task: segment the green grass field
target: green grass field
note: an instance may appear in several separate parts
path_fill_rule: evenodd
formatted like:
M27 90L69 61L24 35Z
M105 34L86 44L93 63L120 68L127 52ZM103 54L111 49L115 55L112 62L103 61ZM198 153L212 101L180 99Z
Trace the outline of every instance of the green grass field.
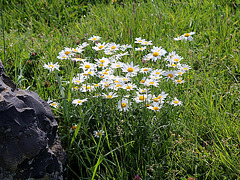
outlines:
M2 0L1 5L1 33L0 56L8 75L12 78L19 88L26 89L37 92L41 98L49 102L52 110L59 124L59 130L63 146L68 156L66 175L68 179L143 179L200 179L212 179L227 180L240 178L240 134L240 60L239 56L240 42L240 1L216 0L169 0L157 1L143 0L115 2L99 1L55 0L51 1L41 0L37 1L27 0L23 1L19 0L14 1ZM185 34L184 38L190 37L189 32L196 32L192 35L193 41L178 40L173 39ZM159 70L161 74L150 76L150 70ZM94 36L102 37L97 42L89 39ZM102 43L109 51L98 46L98 50L92 49ZM134 42L140 37L146 43L142 44ZM53 68L55 63L59 64L59 70L47 70ZM146 89L147 94L142 94L138 88ZM115 62L119 64L121 68L112 68ZM132 47L125 50L122 46L128 44ZM148 53L151 60L143 60ZM159 56L161 47L166 52ZM107 63L100 60L106 58L111 61ZM165 98L158 97L164 93L168 94ZM84 43L88 43L87 47L83 47ZM132 61L134 65L127 66ZM144 78L148 83L142 83ZM127 83L124 78L130 79ZM54 64L49 66L50 61Z

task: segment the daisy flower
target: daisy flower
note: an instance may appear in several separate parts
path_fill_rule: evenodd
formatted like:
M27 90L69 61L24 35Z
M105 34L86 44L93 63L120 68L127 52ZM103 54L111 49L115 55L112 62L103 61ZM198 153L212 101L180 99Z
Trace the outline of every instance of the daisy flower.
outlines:
M71 128L70 129L70 134L72 132L77 128L77 124L73 124Z
M110 43L107 45L107 49L111 51L115 51L119 50L120 47L121 46L115 43Z
M140 43L140 44L145 41L145 39L141 39L141 37L137 38L135 38L135 43Z
M79 68L80 68L84 70L91 70L89 69L94 70L96 68L96 64L91 63L87 62L83 62Z
M51 62L47 64L45 64L42 66L46 69L47 69L51 72L55 70L55 69L59 71L59 67L58 62L54 64Z
M166 54L168 52L160 47L156 47L154 46L152 50L151 48L152 53L151 54L151 58L154 62L158 59L162 59L160 58Z
M122 63L120 62L116 62L112 64L111 65L110 67L114 69L121 68L122 67Z
M136 91L137 95L135 98L132 99L137 103L146 102L148 102L150 101L150 96L143 94L141 94L137 92Z
M150 90L146 89L139 88L138 87L137 92L141 94L146 94L152 92Z
M145 41L141 42L141 45L152 45L152 41L147 41L143 40Z
M110 92L107 94L103 93L103 97L107 99L111 99L117 97L118 97L117 94L118 93Z
M141 81L140 80L140 84L144 84L146 81L146 77L143 77Z
M184 64L179 64L178 68L181 70L187 71L191 69L192 68L188 65Z
M123 98L123 99L118 101L118 107L119 111L128 111L128 110L130 103L129 104L127 99Z
M107 66L110 62L111 61L107 58L103 57L100 59L95 59L96 62L99 67L103 67Z
M82 91L80 92L89 92L95 90L95 86L91 85L86 85L88 86L84 85L83 85L80 90Z
M154 79L147 79L144 84L145 86L150 87L148 86L153 86L158 87L158 82Z
M97 36L92 36L92 37L87 40L90 40L92 41L95 42L101 39L101 37Z
M162 105L158 103L155 102L150 106L146 108L153 110L154 111L160 111L160 110L162 107Z
M172 55L172 59L171 57L169 61L171 63L179 63L183 58L181 56L177 55L173 56Z
M98 131L94 131L93 134L94 137L99 138L99 137L104 135L105 132L102 130L96 130Z
M181 40L183 40L188 41L186 40L192 41L193 39L192 35L196 33L194 32L189 32L191 33L186 33L181 36Z
M150 68L141 68L139 72L142 73L147 74L147 73L152 71L152 69Z
M177 71L167 71L165 72L161 75L166 76L167 80L172 79L174 79L177 75Z
M146 48L146 46L143 46L145 47L135 48L135 51L144 51Z
M138 87L136 85L131 83L126 83L128 84L124 84L122 88L128 91L135 90L133 89Z
M97 51L102 50L103 50L107 47L105 42L101 43L96 44L96 46L92 47L93 49Z
M168 94L167 94L163 91L162 93L157 96L156 97L162 101L164 101Z
M158 76L163 75L161 74L165 72L161 69L155 69L157 70L153 70L151 73L152 76Z
M65 49L59 52L59 56L66 56L66 58L68 58L74 55L74 51L73 53L72 48L65 47Z
M173 81L177 84L181 84L185 82L186 81L182 80L182 78L180 78Z
M55 108L57 108L59 105L60 104L51 100L50 101L50 97L47 102L49 105Z
M178 106L182 105L182 102L180 101L175 97L174 100L173 99L170 103L170 105Z
M129 48L132 48L132 45L127 44L125 45L120 46L120 50L124 51Z
M86 99L76 99L72 101L72 104L76 106L78 105L82 105L83 102L87 101L87 97Z
M85 81L86 78L80 77L73 77L72 82L72 83L78 85Z
M133 76L137 75L138 70L139 72L139 67L138 66L140 65L135 66L133 65L133 61L129 64L130 63L124 64L123 62L122 66L123 64L122 69L123 72L127 72L127 77L128 75Z

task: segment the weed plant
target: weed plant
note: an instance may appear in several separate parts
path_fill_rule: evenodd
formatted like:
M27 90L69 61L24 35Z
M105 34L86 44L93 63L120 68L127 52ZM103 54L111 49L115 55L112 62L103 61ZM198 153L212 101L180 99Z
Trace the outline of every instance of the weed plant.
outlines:
M81 1L51 1L27 1L14 3L10 1L1 1L1 28L2 38L0 50L1 58L7 71L19 88L26 89L37 92L42 98L48 101L59 124L59 130L64 148L68 155L68 159L66 176L70 179L222 179L238 179L240 174L239 157L240 94L239 87L240 68L239 51L239 22L240 16L239 1L228 1L208 0L196 1L192 0L178 1L174 0L156 1L144 1L140 0L133 2L128 1L108 3L95 2L91 4ZM141 84L142 79L148 80L151 74L140 73L141 68L149 68L153 70L174 71L173 75L182 70L182 80L178 76L171 80L171 75L162 73L156 87L149 84ZM116 77L125 77L130 72L129 67L139 70L130 80L128 86L137 86L130 91L127 87L120 89L106 89L108 85L113 86ZM145 55L154 53L154 46L166 51L158 60L146 59ZM113 70L112 75L106 79L112 82L101 80L100 72L111 72L113 61L118 62L121 68ZM170 61L172 52L182 57L180 65L167 67ZM120 50L109 51L112 55L106 54L105 49L99 50L92 49L103 42L110 49L114 46ZM136 103L136 97L141 100L138 88L147 89L148 94L143 94L144 102ZM192 41L176 40L179 36L189 37L190 32L194 32ZM100 60L104 57L111 61L106 67L111 71L103 71L105 64ZM164 91L167 95L164 101L153 103ZM135 42L140 38L153 45L143 45ZM133 47L123 50L121 45L130 45ZM177 79L185 82L181 84L175 84ZM146 47L145 51L137 50L141 47ZM99 66L91 69L86 65ZM128 55L117 56L126 51ZM186 72L182 69L185 63ZM89 71L96 75L91 76ZM113 91L117 94L108 94Z

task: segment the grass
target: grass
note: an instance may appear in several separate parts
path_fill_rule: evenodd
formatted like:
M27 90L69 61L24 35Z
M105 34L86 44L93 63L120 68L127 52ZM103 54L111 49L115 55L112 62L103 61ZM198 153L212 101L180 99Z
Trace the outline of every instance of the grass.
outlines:
M58 122L63 145L68 155L67 174L68 179L133 179L138 173L142 179L186 179L190 177L197 179L236 179L240 178L239 153L240 97L239 80L240 74L239 45L239 25L240 13L237 9L240 5L239 1L230 1L206 0L198 1L190 0L180 1L174 0L156 1L152 2L139 0L134 3L126 1L112 4L95 2L91 5L85 1L80 2L74 1L54 1L50 3L46 1L40 1L38 6L35 1L28 0L15 3L8 1L2 1L2 12L1 29L2 39L0 55L8 75L12 78L19 88L26 89L37 92L41 98L47 101L48 97L60 103L59 108L51 108ZM184 58L183 62L193 67L184 77L185 83L177 86L171 82L165 82L161 84L160 89L168 93L171 98L175 96L183 102L183 106L175 107L166 104L159 113L150 111L135 104L133 110L125 113L117 110L118 98L110 101L101 97L97 99L91 98L93 94L72 91L73 84L66 84L65 81L70 81L79 71L79 65L73 62L57 59L58 53L66 47L74 47L85 42L94 35L100 36L104 42L115 42L119 44L131 44L135 47L139 47L133 42L138 37L153 41L153 45L162 47L168 52L175 51ZM123 63L132 61L142 67L142 57L144 53L130 51L132 59L122 58ZM61 70L56 73L49 73L42 65L49 62L59 62ZM193 35L194 41L174 41L173 38L192 31L197 33ZM73 107L72 99L89 97L89 101L82 106ZM103 54L97 54L88 46L83 57L100 58ZM149 61L146 66L150 67L161 68L165 65L163 61L156 63ZM93 138L93 131L103 129L106 133L98 138ZM78 127L72 132L68 132L74 123ZM161 92L156 87L153 92Z

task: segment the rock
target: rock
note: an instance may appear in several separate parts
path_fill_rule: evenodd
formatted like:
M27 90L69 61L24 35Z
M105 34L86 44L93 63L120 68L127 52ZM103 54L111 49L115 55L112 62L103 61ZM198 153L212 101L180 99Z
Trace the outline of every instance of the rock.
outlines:
M5 73L1 60L0 61L0 179L21 179L38 178L59 179L63 179L63 166L66 160L66 154L63 149L61 144L57 130L58 126L57 122L54 117L47 102L44 101L34 92L18 89L11 79Z

